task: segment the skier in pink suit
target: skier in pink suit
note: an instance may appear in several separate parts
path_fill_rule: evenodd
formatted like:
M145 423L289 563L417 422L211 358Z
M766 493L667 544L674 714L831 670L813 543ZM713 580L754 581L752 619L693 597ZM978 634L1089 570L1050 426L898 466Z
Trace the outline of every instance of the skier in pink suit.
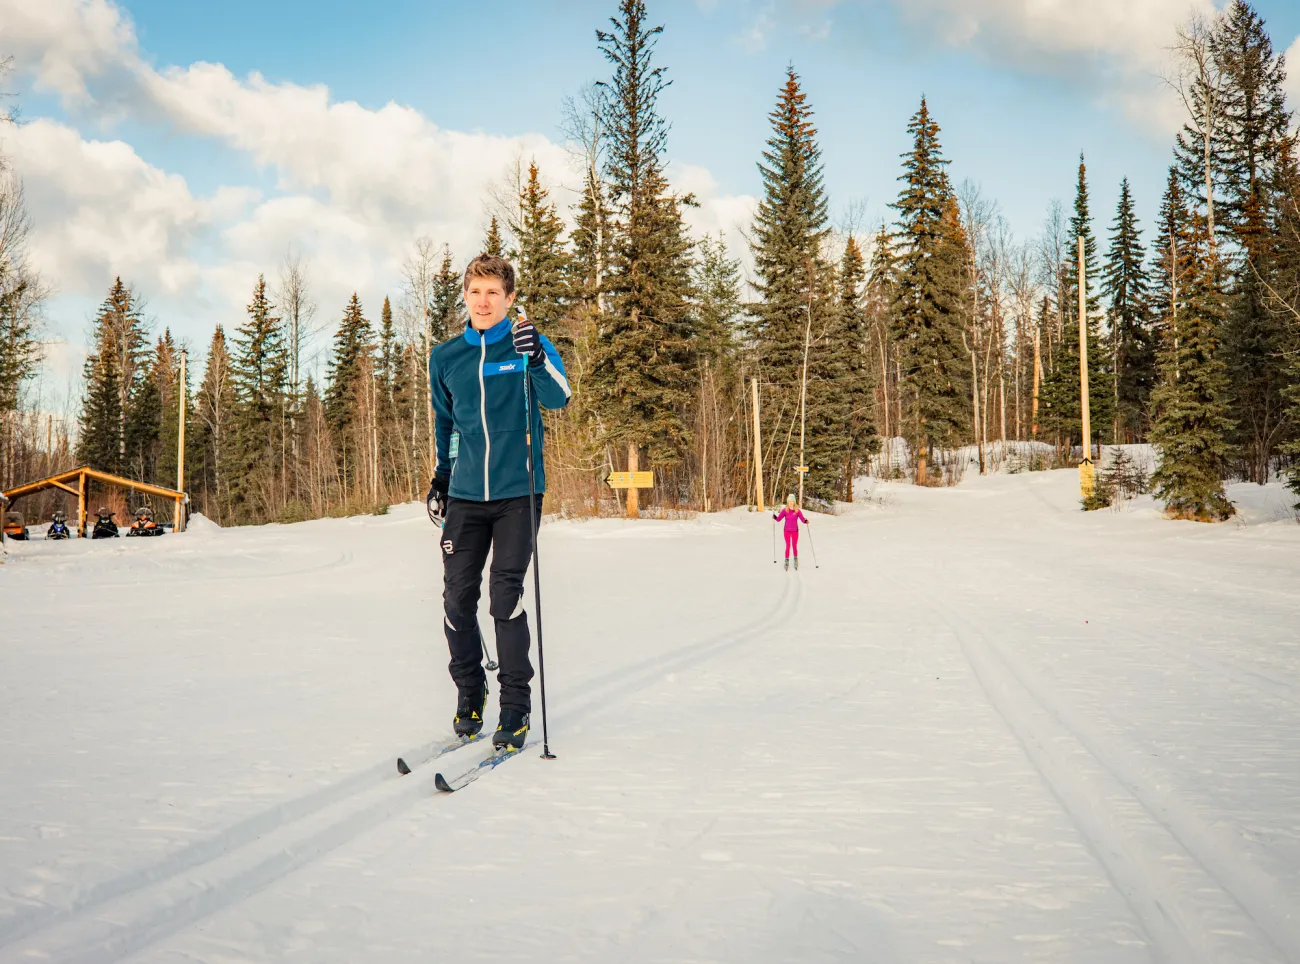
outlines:
M798 554L799 531L798 524L802 520L806 525L808 521L797 506L794 493L787 496L786 505L779 514L772 516L777 521L784 521L785 559L785 570L790 568L791 551L793 551L795 569L799 569Z

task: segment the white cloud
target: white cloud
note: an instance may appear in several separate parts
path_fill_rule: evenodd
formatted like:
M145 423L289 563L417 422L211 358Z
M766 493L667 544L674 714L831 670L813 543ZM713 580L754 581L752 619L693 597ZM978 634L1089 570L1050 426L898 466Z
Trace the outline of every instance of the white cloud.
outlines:
M759 53L766 49L768 37L776 25L774 15L774 6L769 3L760 10L749 24L738 33L734 39L742 48L751 53Z
M1300 35L1291 44L1286 51L1285 56L1288 72L1286 91L1288 99L1288 106L1294 111L1300 112Z
M1175 41L1175 29L1194 14L1213 15L1215 0L969 0L891 0L908 23L946 45L974 50L994 62L1035 73L1054 75L1098 90L1101 102L1120 107L1137 120L1167 129L1180 122L1173 95L1161 79L1169 73L1169 49ZM797 0L807 7L825 8L828 0ZM867 0L832 0L833 5L863 3Z
M239 325L259 271L273 283L289 246L306 256L322 321L336 321L351 291L359 292L368 314L376 317L384 294L397 296L402 262L416 236L428 235L463 257L481 243L489 186L500 183L516 157L535 158L550 185L573 180L565 148L536 132L509 137L443 129L414 109L391 102L376 110L333 100L327 87L268 81L257 72L240 79L222 65L205 63L156 69L141 56L132 24L111 0L0 0L0 48L13 52L16 65L39 89L57 94L73 114L106 125L119 116L215 143L273 173L277 187L270 197L247 185L228 184L196 197L183 177L150 164L123 140L89 138L66 124L40 119L17 130L8 147L27 186L36 228L32 250L40 270L59 288L63 335L78 340L89 308L99 301L117 273L146 295L156 318L199 348L206 345L213 322ZM687 213L694 231L723 232L737 256L746 253L739 231L753 210L753 199L723 195L705 169L683 165L672 170L676 189L695 192L701 206ZM574 196L557 187L551 196L564 208Z
M131 146L121 141L84 140L73 128L47 120L38 120L11 131L6 143L16 171L23 179L33 216L32 259L37 270L64 290L103 292L117 273L153 290L175 294L193 285L200 272L188 251L209 222L213 212L230 210L233 197L228 191L207 201L194 198L182 177L164 172L141 159Z

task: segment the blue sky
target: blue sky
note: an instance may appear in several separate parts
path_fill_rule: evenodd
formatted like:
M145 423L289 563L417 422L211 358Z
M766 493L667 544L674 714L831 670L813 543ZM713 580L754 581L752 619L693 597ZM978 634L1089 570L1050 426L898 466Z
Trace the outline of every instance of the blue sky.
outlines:
M74 357L90 312L117 271L138 285L156 318L201 348L217 321L236 326L258 270L271 277L289 244L306 255L314 269L321 322L333 322L354 287L373 316L384 293L399 298L402 259L419 233L467 254L487 217L483 190L523 145L553 184L574 183L561 143L561 100L609 72L593 36L615 10L614 0L503 0L489 18L471 4L399 2L371 4L233 1L210 5L141 0L48 0L36 11L22 0L0 0L0 54L13 53L25 128L5 135L4 146L28 185L36 226L33 259L56 287L47 325ZM1211 0L1069 3L1014 0L650 0L650 17L666 26L657 53L673 82L660 107L673 126L668 147L678 182L703 196L698 228L723 231L736 247L760 183L755 165L768 133L767 116L789 63L800 73L816 113L834 219L842 227L855 210L866 227L889 214L909 119L924 92L939 123L953 178L977 181L1023 240L1038 231L1051 199L1071 201L1078 153L1087 155L1096 231L1107 233L1121 176L1129 176L1144 224L1155 214L1168 163L1177 105L1157 76L1175 27L1191 8L1210 9ZM1300 37L1300 3L1258 0L1278 50L1286 50Z

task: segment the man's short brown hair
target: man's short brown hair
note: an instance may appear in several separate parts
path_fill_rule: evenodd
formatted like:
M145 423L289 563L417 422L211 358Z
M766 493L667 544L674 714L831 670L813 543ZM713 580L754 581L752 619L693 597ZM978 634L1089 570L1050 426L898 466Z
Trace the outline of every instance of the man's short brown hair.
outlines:
M510 262L504 258L484 253L473 258L466 269L464 277L464 289L468 290L472 278L496 278L502 281L506 296L513 294L515 290L515 271Z

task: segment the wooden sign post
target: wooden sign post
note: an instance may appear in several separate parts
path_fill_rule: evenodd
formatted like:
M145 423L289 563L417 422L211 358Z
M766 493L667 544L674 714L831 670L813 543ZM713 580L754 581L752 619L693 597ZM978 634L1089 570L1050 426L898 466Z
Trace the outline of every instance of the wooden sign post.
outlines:
M611 489L633 489L652 488L654 484L653 471L634 471L632 472L611 472L606 481Z

